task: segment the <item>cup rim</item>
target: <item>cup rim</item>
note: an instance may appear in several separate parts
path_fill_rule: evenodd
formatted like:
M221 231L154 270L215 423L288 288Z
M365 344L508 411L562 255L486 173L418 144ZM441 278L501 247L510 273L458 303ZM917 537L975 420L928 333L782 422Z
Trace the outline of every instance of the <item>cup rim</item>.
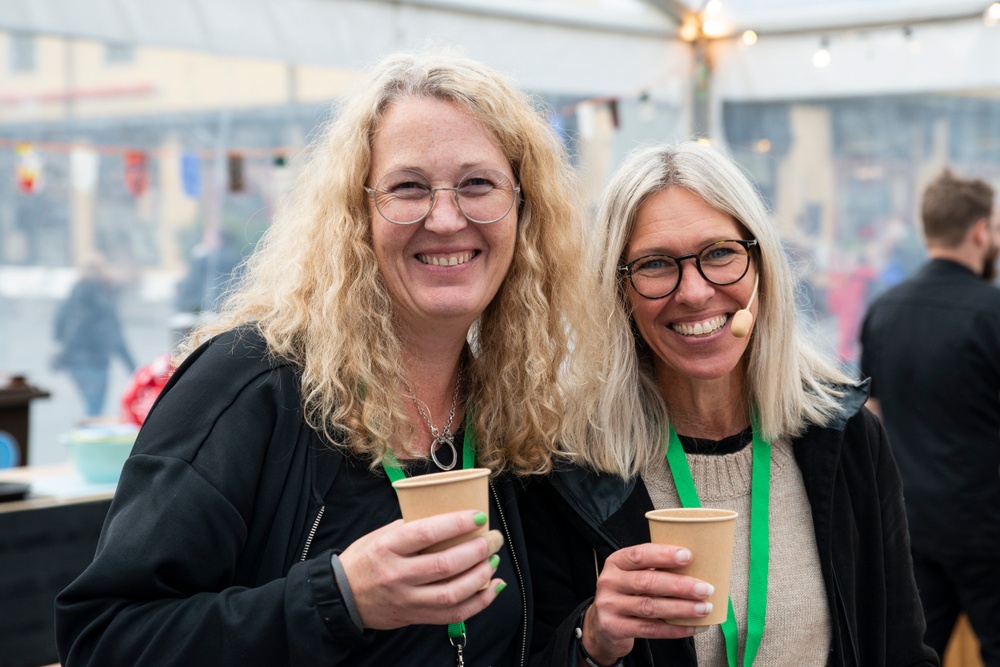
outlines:
M645 516L649 521L680 523L720 522L733 520L738 517L738 513L730 510L715 508L664 508L646 512Z
M487 476L492 472L487 468L469 468L471 469L450 470L401 479L393 482L392 486L397 489L404 488L416 488L454 483Z

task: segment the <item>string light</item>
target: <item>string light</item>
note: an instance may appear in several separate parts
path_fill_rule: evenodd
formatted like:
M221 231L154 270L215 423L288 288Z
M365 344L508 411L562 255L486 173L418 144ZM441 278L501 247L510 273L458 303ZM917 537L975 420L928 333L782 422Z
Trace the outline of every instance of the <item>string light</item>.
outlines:
M909 53L914 54L918 54L921 50L921 45L914 35L911 26L903 26L903 34L906 41Z
M756 32L748 29L743 32L741 38L744 45L748 46L752 46L756 44L758 40L758 36Z
M1000 2L994 2L986 9L983 15L983 22L988 27L995 27L999 21L1000 23Z
M679 35L681 39L688 42L692 42L698 39L700 32L700 28L697 18L692 16L686 19L679 28Z
M821 40L820 47L814 54L812 60L814 66L821 69L827 67L831 61L831 56L829 50L829 43L828 38L824 36Z
M702 25L702 33L709 38L718 38L728 33L724 22L715 18L707 18Z

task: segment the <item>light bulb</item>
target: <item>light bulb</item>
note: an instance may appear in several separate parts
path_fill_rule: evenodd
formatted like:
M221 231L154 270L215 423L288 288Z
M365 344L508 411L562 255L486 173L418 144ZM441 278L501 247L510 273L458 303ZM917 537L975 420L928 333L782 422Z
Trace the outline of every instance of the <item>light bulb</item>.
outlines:
M752 46L758 42L758 36L756 32L752 30L745 30L742 34L742 42L747 46Z
M828 40L824 37L821 41L820 47L814 54L812 59L813 65L817 68L825 68L831 63L831 56L828 47Z
M994 2L986 9L983 15L983 21L986 26L991 27L995 26L1000 20L1000 2Z

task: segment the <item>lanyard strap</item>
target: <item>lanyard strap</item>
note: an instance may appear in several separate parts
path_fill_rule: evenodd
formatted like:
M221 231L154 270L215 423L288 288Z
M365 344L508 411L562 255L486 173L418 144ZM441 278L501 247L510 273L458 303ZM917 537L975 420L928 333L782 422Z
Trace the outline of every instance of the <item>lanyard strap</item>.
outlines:
M747 599L747 636L743 663L744 667L750 667L755 659L763 633L766 613L769 549L769 505L771 444L759 436L760 431L755 414L751 418L753 435L752 448L753 457L752 468L751 493L749 581ZM678 436L670 424L666 459L683 507L701 507L688 463ZM724 636L729 667L736 667L738 650L738 631L731 597L728 602L728 615L721 627Z
M468 469L473 468L475 464L476 437L472 421L472 411L467 408L467 417L463 437L462 460L462 469ZM394 482L405 478L406 474L391 450L387 450L382 462L382 466L390 480ZM465 644L465 627L464 622L448 624L447 633L450 641L459 651L459 656Z

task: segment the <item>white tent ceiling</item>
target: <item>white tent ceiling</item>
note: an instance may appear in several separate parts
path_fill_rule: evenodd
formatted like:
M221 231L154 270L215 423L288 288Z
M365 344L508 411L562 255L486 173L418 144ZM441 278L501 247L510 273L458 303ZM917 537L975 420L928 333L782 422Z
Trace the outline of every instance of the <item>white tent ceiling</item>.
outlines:
M349 68L364 67L389 51L419 48L434 40L463 46L466 53L514 75L524 86L551 93L613 94L638 86L674 58L670 48L684 49L671 38L677 33L675 23L655 9L635 0L606 0L588 5L522 0L494 0L490 3L449 0L181 0L0 0L0 29L100 39L114 42L201 50L218 54L274 59L286 62Z
M275 59L288 62L358 69L392 50L418 48L433 40L462 45L467 53L515 75L524 86L552 93L612 95L676 77L674 69L688 67L687 47L676 40L678 19L694 10L712 11L707 0L426 0L0 0L0 29L106 40L114 42L201 50L218 54ZM920 22L975 15L989 4L983 0L721 0L718 18L732 33L751 27L760 34L809 31L900 22Z

